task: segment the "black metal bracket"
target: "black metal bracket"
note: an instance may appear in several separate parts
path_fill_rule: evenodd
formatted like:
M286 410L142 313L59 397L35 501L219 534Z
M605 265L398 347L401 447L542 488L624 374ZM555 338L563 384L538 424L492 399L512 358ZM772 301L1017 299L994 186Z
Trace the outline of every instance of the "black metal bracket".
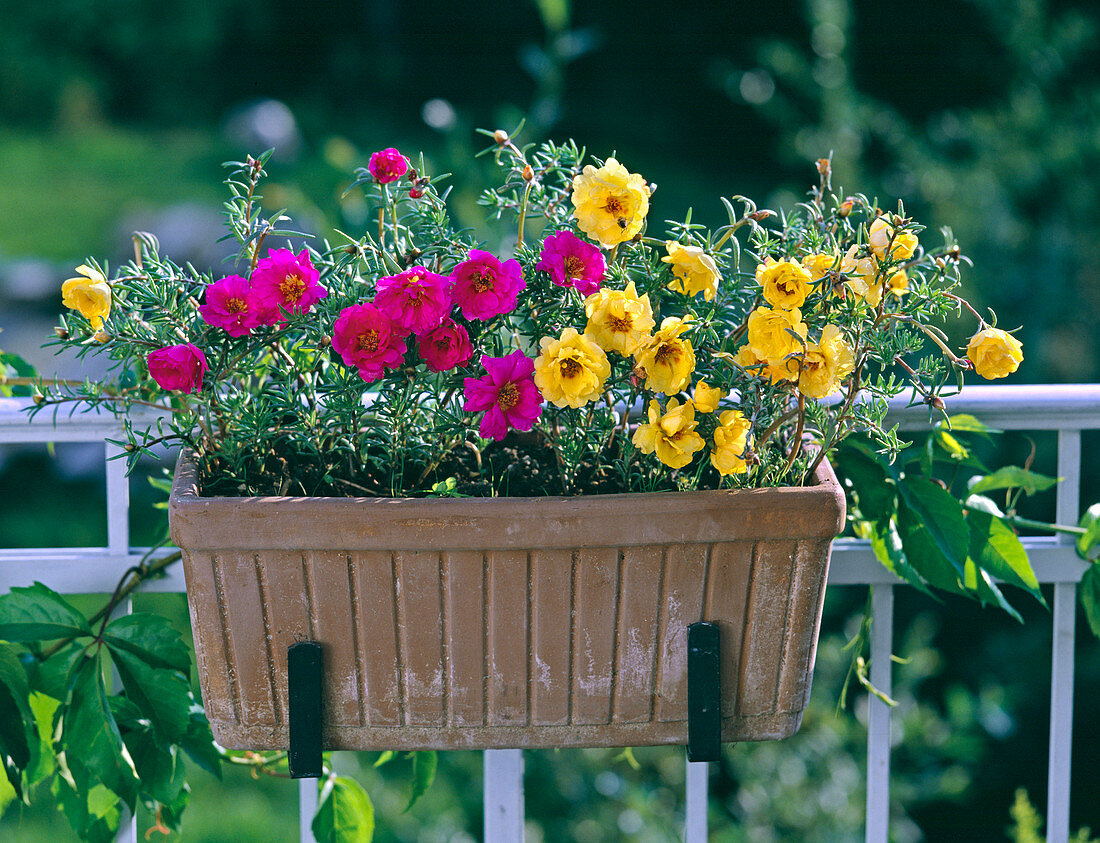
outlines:
M287 660L289 723L289 751L288 756L291 778L319 778L323 772L322 749L322 710L323 660L321 644L311 641L301 641L288 647Z
M687 753L689 762L719 761L721 748L721 694L720 631L716 622L697 622L688 626L688 736Z

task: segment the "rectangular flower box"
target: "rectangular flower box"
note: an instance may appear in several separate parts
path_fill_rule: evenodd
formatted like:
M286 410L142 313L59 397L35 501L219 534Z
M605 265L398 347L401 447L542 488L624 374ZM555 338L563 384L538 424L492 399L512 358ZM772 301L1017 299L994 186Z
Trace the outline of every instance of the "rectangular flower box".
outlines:
M198 493L195 461L185 452L177 467L170 503L171 537L182 549L203 699L216 739L228 748L273 749L288 747L287 646L301 640L319 641L324 650L324 746L331 749L431 749L682 744L687 740L687 627L700 619L717 623L721 637L722 740L776 740L797 731L808 698L832 539L844 524L844 494L826 460L810 487L539 498L204 498Z

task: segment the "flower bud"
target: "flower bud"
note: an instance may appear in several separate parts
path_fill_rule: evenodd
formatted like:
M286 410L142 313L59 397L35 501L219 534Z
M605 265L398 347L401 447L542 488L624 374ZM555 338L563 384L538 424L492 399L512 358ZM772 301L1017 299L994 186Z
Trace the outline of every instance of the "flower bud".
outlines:
M952 247L948 253L948 258L951 260L956 262L960 260L961 254L959 247L957 245Z
M529 182L534 179L534 172L531 166L528 164L524 166L522 173L522 177L525 181Z
M936 267L940 270L944 270L946 265L945 261L942 258L938 257L935 260Z
M423 192L419 187L415 185L409 189L408 194L409 198L414 200L422 198L424 194Z
M137 446L132 443L127 443L123 446L123 450L129 453L133 453L138 450Z
M759 210L748 215L750 219L758 222L775 215L771 210Z
M509 136L506 131L499 129L494 132L493 138L496 143L501 146L505 145L509 140Z
M897 227L903 225L905 220L900 215L895 214L892 219L893 226Z
M945 403L939 395L931 395L925 400L929 405L938 410L944 410L946 406Z
M360 247L356 244L350 244L344 248L344 253L351 255L356 255L360 253Z
M39 393L35 393L32 398L34 405L41 405L45 401L45 397Z
M848 217L853 209L854 204L851 199L845 199L837 209L837 216L843 219Z
M70 338L70 334L68 330L59 326L54 327L54 331L57 337L62 340L67 340Z
M105 344L113 338L111 334L103 330L99 330L93 335L93 339L100 344Z
M816 168L819 174L823 176L829 176L831 169L831 162L826 158L821 158L816 161Z

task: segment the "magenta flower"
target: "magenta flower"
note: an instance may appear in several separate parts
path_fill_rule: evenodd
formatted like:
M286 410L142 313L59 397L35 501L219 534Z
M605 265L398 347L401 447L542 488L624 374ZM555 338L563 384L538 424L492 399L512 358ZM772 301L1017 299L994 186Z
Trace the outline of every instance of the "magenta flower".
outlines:
M269 251L268 257L260 260L252 274L252 287L260 313L261 324L272 325L285 320L284 311L299 314L308 312L316 302L327 296L327 291L319 282L319 273L312 265L307 249L303 248L296 257L290 249L277 249Z
M158 349L148 354L146 360L150 375L161 388L167 390L178 390L189 394L194 390L201 391L203 383L203 375L209 368L203 351L190 343Z
M207 286L203 304L198 308L201 318L210 325L224 329L230 336L239 337L250 334L252 329L260 325L260 311L248 280L238 275L231 275Z
M408 159L395 148L390 147L373 153L369 159L368 170L378 184L386 184L396 181L408 171L409 167Z
M397 275L378 278L374 303L393 323L406 333L424 334L439 326L451 308L450 278L436 274L420 266L413 266Z
M465 410L469 412L486 412L480 424L480 436L501 441L510 429L529 431L542 413L542 396L534 383L534 362L518 350L502 358L482 357L481 362L487 373L483 378L464 378Z
M503 263L490 253L478 250L471 250L468 260L459 263L452 272L454 282L453 297L467 319L487 320L495 316L509 312L516 307L518 294L526 285L519 262L513 258Z
M547 272L555 285L566 287L571 286L586 297L599 291L606 269L606 263L603 255L599 248L582 240L568 230L547 237L543 242L541 255L536 269Z
M430 332L419 338L418 352L430 370L437 372L447 371L466 364L472 355L473 349L466 329L448 317Z
M335 322L332 339L332 346L347 365L358 368L361 378L369 383L380 379L386 369L398 368L403 362L406 349L404 338L386 316L371 303L350 306L342 311Z

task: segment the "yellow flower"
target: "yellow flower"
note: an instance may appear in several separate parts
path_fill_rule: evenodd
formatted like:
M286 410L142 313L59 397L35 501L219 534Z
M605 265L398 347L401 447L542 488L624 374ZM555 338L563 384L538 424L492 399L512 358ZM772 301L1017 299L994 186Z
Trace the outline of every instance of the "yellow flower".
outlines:
M606 248L610 248L635 236L641 229L649 209L650 189L641 175L629 173L616 159L610 157L602 167L586 166L580 175L574 177L571 198L579 228Z
M788 310L772 309L761 305L751 313L748 320L748 344L753 355L759 360L767 361L769 367L778 371L771 376L773 381L786 378L785 372L791 369L788 356L803 351L808 330L807 325L801 321L801 312L797 309ZM796 365L792 371L797 372Z
M995 379L1004 377L1016 371L1023 359L1021 342L1005 331L996 328L986 327L971 338L967 347L967 356L972 362L976 373L985 379Z
M801 260L801 264L804 270L808 272L812 281L819 281L826 276L827 273L838 266L838 256L834 254L824 253L809 254Z
M900 298L902 296L909 292L909 282L907 274L904 270L899 269L890 276L886 283L886 288L888 292Z
M634 282L630 282L624 291L603 289L585 299L585 308L588 321L585 332L592 335L600 346L607 351L615 351L624 356L630 356L648 337L655 324L649 300L648 293L639 298L636 293Z
M714 432L714 448L711 453L711 463L718 472L724 476L745 473L749 468L744 458L751 445L752 439L750 433L751 423L737 410L726 410L719 417L720 426Z
M799 374L798 385L799 391L810 398L823 398L839 389L842 380L850 374L854 367L854 352L835 325L825 325L819 342L808 346L802 358Z
M695 430L697 423L694 417L694 408L691 401L679 406L676 398L669 398L666 412L662 415L657 400L651 400L648 409L649 423L639 424L632 438L632 443L646 454L655 453L661 462L673 468L681 468L690 463L694 454L705 447L705 442Z
M606 354L589 334L580 335L574 328L569 327L564 330L560 338L544 337L540 342L541 352L535 363L534 381L543 396L557 406L578 408L600 396L603 390L603 384L612 371Z
M660 260L672 265L674 280L669 284L669 288L688 296L703 293L705 300L712 301L716 293L721 277L713 257L706 253L700 247L669 241L665 243L668 255Z
M868 235L868 242L873 252L881 259L886 259L886 251L889 246L892 259L899 260L907 260L913 256L918 244L918 238L914 234L905 231L896 232L895 228L888 223L884 217L880 216L871 225ZM893 241L891 246L891 237Z
M111 308L111 292L109 284L101 272L86 265L80 265L75 269L80 275L63 282L62 289L63 302L65 306L75 310L88 319L93 330L97 331L102 328L104 318L109 315Z
M737 353L733 357L733 361L754 375L768 379L773 385L783 381L796 380L798 373L798 360L793 357L786 360L782 360L775 366L770 365L767 360L759 358L753 351L750 345L746 343L738 349Z
M883 292L883 285L878 276L880 265L874 256L856 257L857 247L853 245L841 260L841 271L845 273L847 286L859 297L864 299L873 307L877 307L881 301Z
M685 388L695 367L696 358L690 341L679 337L690 327L687 318L668 317L663 321L660 329L649 341L635 352L636 364L644 369L646 374L645 388L669 395L679 392Z
M698 411L704 413L712 413L717 409L721 400L727 393L719 388L709 386L705 380L700 380L696 386L694 397L692 402Z
M764 299L773 307L789 310L802 307L811 289L811 275L799 262L787 260L777 262L770 258L756 268L756 281L762 285Z

